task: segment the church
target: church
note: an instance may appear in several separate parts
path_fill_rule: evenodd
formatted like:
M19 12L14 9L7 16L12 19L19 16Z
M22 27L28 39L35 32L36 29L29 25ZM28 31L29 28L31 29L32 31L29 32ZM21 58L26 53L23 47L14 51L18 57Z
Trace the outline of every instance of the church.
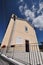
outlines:
M13 47L15 51L27 52L32 51L39 51L38 43L36 35L35 30L31 24L25 20L19 18L14 14L13 13L9 22L9 24L6 31L2 42L1 47L4 51L5 47L6 49L9 48L9 46L11 51ZM10 49L8 49L8 50L9 50Z
M23 19L19 18L14 14L12 14L12 15L9 22L8 26L3 39L2 41L1 48L1 54L3 54L9 58L14 58L12 59L22 63L26 65L42 65L43 63L43 52L40 52L38 44L37 36L36 35L34 27L27 21ZM21 65L21 64L20 63L20 65Z

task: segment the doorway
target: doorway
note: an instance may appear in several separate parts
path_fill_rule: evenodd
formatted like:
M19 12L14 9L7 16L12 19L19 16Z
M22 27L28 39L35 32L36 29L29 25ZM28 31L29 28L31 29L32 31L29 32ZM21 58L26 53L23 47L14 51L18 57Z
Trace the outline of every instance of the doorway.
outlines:
M25 44L26 52L29 52L29 41L27 40L25 40Z

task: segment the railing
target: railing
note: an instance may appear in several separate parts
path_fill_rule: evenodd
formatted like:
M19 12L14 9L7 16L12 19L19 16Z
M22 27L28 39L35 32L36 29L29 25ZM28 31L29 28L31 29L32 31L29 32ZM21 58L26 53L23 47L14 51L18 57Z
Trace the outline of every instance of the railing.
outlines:
M11 47L8 47L1 50L1 53L5 54L7 56L25 64L26 65L26 64L28 65L31 64L31 65L43 65L43 52L40 52L40 50L37 49L36 51L37 45L33 45L33 46L31 45L30 47L32 46L32 48L30 49L30 52L23 52L23 51L19 51L19 50L17 50L15 51L15 47L13 47L11 46ZM34 51L33 49L35 49ZM3 51L3 50L5 50ZM34 48L33 48L34 47ZM32 50L31 49L32 49ZM33 51L32 50L33 50Z
M41 64L42 65L43 63L43 52L17 52L11 53L13 52L6 52L8 53L4 54L10 58L12 58L16 60L25 64L29 64L29 63L33 65Z

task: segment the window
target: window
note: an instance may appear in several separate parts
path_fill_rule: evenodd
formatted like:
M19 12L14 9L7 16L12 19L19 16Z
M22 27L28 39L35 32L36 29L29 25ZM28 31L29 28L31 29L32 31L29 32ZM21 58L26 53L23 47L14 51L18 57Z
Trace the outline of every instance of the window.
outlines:
M11 47L15 47L15 45L11 45Z
M28 28L26 26L25 29L26 33L28 30Z

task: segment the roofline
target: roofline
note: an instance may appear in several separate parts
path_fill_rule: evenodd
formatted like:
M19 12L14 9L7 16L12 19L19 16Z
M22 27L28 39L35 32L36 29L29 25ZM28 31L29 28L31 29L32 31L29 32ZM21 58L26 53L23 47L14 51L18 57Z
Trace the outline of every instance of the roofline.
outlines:
M30 22L25 19L19 18L17 17L18 20L22 20L26 22L33 28L34 28Z
M35 29L31 23L25 19L21 18L18 18L14 13L13 15L12 13L11 18L13 18L14 20L14 15L16 19L25 21L26 22L34 29ZM13 16L13 17L12 17L12 16Z

